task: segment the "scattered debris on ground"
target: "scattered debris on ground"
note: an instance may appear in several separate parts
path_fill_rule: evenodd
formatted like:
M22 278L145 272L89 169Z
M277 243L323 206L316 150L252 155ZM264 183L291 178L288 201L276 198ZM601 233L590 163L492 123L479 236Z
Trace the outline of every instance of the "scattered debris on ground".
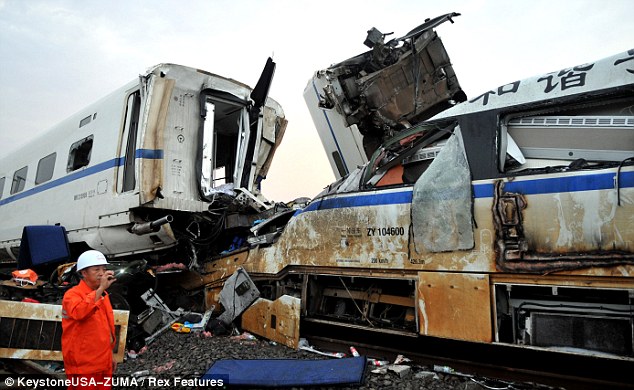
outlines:
M252 335L246 332L235 332L231 335L214 336L207 332L178 333L170 331L164 333L149 346L137 352L128 351L125 361L118 365L116 374L136 377L201 378L216 361L226 359L329 359L345 356L353 356L353 353L340 351L318 351L303 340L298 351ZM393 362L380 362L379 366L368 362L362 385L338 386L325 387L339 390L410 389L449 390L451 389L478 390L494 387L498 389L548 389L544 386L502 382L456 374L449 367L439 366L417 366L405 357L400 356ZM293 387L297 390L302 388ZM121 389L126 387L115 387Z

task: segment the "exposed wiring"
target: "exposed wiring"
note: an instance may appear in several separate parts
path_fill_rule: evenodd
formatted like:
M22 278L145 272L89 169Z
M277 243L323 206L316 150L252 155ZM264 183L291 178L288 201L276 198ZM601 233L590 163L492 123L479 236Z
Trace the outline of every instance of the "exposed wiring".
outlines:
M618 167L617 172L615 176L615 185L617 192L617 206L621 206L620 197L620 182L619 184L620 178L620 173L623 166L628 160L633 160L634 162L634 157L629 157L620 162L620 163Z
M341 277L339 277L339 279L346 290L352 301L363 318L364 319L373 327L375 326L360 308L357 304L351 293L345 283Z

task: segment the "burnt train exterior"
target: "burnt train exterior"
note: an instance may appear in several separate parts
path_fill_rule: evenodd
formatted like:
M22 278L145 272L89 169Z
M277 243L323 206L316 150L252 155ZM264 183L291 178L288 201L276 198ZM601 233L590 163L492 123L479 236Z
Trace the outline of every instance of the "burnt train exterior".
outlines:
M632 360L634 351L634 49L598 61L503 85L467 101L433 27L457 14L434 19L397 41L314 74L305 91L305 97L338 178L301 210L278 209L260 198L257 188L286 125L281 108L269 98L258 115L250 111L249 87L195 70L196 77L174 77L187 69L171 65L159 66L118 93L105 113L89 109L69 122L74 129L56 132L29 147L34 149L2 161L5 188L0 203L1 230L0 245L13 258L21 226L37 223L66 225L70 239L113 256L148 255L186 243L202 262L189 268L197 272L178 281L190 293L204 289L205 307L218 306L225 281L239 270L246 270L258 287L262 298L242 314L242 328L297 347L300 320L359 327L388 332L538 348L552 348ZM38 186L27 181L36 161L58 152L53 175ZM118 124L105 149L96 148L101 135L88 127L105 117ZM431 97L428 108L390 103ZM432 74L408 79L406 71L424 66ZM130 135L127 124L140 123L139 140ZM77 211L77 220L61 221L71 207ZM169 253L185 263L192 257L188 252ZM379 65L373 54L394 51ZM59 151L47 151L48 144L60 140ZM224 139L234 152L227 154L219 143ZM241 136L257 133L250 143ZM227 200L225 190L237 191Z
M261 323L248 323L251 331L269 334L276 325L292 345L300 316L307 321L478 342L507 344L594 354L620 359L633 359L634 294L634 50L604 59L505 85L458 105L410 128L403 128L379 147L365 164L332 184L289 221L277 242L215 259L206 265L208 302L216 302L221 281L240 266L252 276L269 302ZM336 137L347 137L351 128L334 128L339 117L346 114L335 103L322 104L327 92L315 87L316 83L337 83L338 72L319 71L306 87L307 102L328 127L323 133L332 134L341 157L349 156ZM358 157L362 141L350 147L350 154ZM281 312L286 313L284 327L279 327ZM335 174L342 166L333 163Z

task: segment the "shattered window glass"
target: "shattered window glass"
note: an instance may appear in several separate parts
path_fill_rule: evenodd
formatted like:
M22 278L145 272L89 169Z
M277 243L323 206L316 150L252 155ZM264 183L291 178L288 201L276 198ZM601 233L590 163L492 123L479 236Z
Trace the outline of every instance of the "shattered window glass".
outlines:
M67 172L71 172L88 165L90 161L91 154L93 143L93 134L83 139L72 144L69 153L67 167Z
M471 249L474 245L472 210L471 175L459 127L456 127L454 133L440 151L429 167L414 184L411 212L414 242L416 251L440 252Z

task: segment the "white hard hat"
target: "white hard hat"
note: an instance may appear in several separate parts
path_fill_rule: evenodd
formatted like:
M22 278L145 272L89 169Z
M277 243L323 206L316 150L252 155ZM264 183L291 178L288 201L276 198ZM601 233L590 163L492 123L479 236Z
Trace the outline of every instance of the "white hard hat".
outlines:
M101 252L94 250L88 250L80 255L77 262L77 272L88 267L100 265L109 265L105 257Z

